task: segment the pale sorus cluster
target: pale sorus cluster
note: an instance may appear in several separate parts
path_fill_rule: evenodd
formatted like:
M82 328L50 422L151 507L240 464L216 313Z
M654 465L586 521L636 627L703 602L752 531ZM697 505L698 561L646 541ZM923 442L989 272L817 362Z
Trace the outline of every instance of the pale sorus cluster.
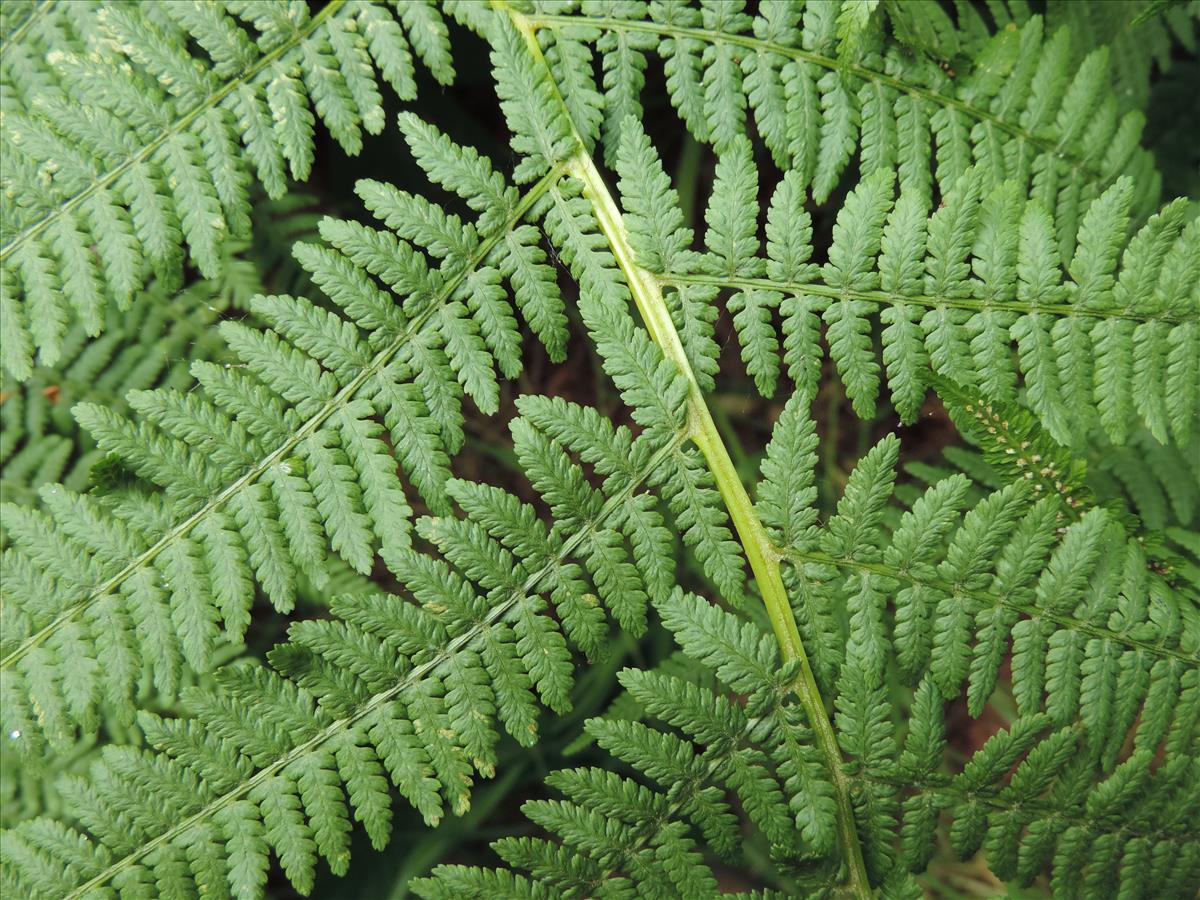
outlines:
M0 11L0 489L0 825L0 890L6 898L482 898L932 897L1193 898L1200 887L1200 164L1198 0L138 0L9 0Z

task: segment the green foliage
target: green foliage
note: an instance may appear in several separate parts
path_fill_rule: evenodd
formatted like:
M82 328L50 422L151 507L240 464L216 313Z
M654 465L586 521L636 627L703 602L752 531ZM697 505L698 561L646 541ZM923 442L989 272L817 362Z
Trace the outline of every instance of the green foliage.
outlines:
M68 324L77 319L91 337L104 331L108 303L124 311L151 272L178 282L186 246L189 263L209 279L221 275L223 243L249 236L251 173L274 199L287 192L288 177L306 181L312 166L317 119L349 155L360 152L363 132L378 134L385 122L377 72L402 99L415 96L413 51L443 84L453 79L445 26L435 6L422 0L388 5L332 2L312 16L304 3L185 2L146 7L88 2L39 5L19 24L20 42L6 42L3 58L4 155L3 278L4 368L20 381L30 376L34 350L41 365L53 365L61 358Z
M91 343L77 322L68 332L59 369L39 369L22 385L6 379L6 397L0 411L0 459L4 467L2 483L5 500L34 504L40 485L60 482L75 491L84 491L93 484L93 469L104 460L104 452L79 440L78 428L69 410L80 399L121 406L128 391L168 385L181 389L190 383L187 359L202 359L222 353L224 346L213 326L218 314L203 303L212 298L213 285L203 281L177 298L160 288L142 293L126 313L110 312L105 337Z
M0 23L3 142L4 515L0 714L7 769L0 886L16 897L266 896L278 870L302 894L348 871L356 833L383 851L401 822L461 816L514 753L545 767L544 709L568 726L619 694L569 747L592 757L519 789L531 827L492 844L505 869L441 864L412 887L425 897L716 896L736 869L753 896L920 897L934 854L977 857L1018 892L1041 880L1056 896L1189 897L1200 877L1200 479L1195 460L1200 389L1200 226L1187 198L1160 205L1153 153L1140 145L1147 68L1170 27L1189 48L1188 17L1149 4L1090 28L1052 2L1042 19L1020 0L992 3L552 0L220 3L7 3ZM278 215L250 216L252 170L270 198L314 172L320 125L351 156L386 125L379 74L403 100L415 96L414 54L444 86L459 68L447 19L474 31L469 64L488 59L512 152L462 146L413 111L398 114L399 132L436 197L414 193L402 167L357 182L353 218L315 215L292 193ZM965 441L942 465L910 464L896 428L940 407ZM641 97L659 81L688 131L672 180ZM852 471L838 409L841 395L862 423ZM42 799L8 793L40 772L61 777ZM761 416L761 455L737 446L741 423ZM516 408L505 439L489 419ZM487 803L518 789L505 773Z
M335 599L330 620L296 623L287 642L269 654L275 671L251 665L221 670L217 692L191 691L183 698L195 718L156 721L142 714L141 724L163 756L113 748L71 798L79 819L98 840L75 885L44 880L22 860L25 837L42 825L21 825L13 833L13 863L30 891L70 892L86 880L149 877L136 843L167 822L156 803L170 801L181 825L171 829L166 845L143 860L156 872L162 855L184 854L199 830L224 837L223 863L230 872L262 873L269 846L299 889L310 883L318 851L338 872L349 854L344 786L355 814L381 847L391 821L385 775L431 824L449 809L464 812L474 774L492 775L498 724L523 745L535 743L538 700L562 715L568 710L574 664L567 642L591 654L602 652L608 629L604 609L634 634L644 628L646 597L663 593L663 573L670 570L669 538L646 484L685 460L673 429L634 438L584 409L541 398L528 398L513 428L518 453L537 490L562 520L548 531L531 507L496 488L455 480L446 487L469 518L423 518L417 527L441 558L400 549L389 564L416 603L385 596ZM119 784L146 795L146 808L124 814L105 800ZM568 451L592 462L607 478L602 489L591 488ZM150 783L137 774L147 765L158 774ZM247 843L238 837L247 831L260 836Z
M810 586L805 596L830 608L856 609L862 598L890 593L898 598L894 628L860 608L833 632L848 630L848 642L829 693L836 711L844 775L854 784L855 814L871 877L889 896L912 893L908 872L923 870L933 850L938 821L949 817L951 845L964 858L984 846L996 874L1027 885L1045 865L1057 890L1094 892L1096 865L1135 896L1156 871L1158 896L1188 896L1197 873L1198 850L1188 817L1195 808L1195 652L1200 635L1191 625L1176 639L1134 639L1127 614L1144 615L1146 592L1161 599L1172 595L1147 572L1143 552L1095 508L1061 532L1062 507L1051 497L1029 507L1021 481L987 496L960 518L968 480L954 475L920 495L886 540L874 524L888 493L895 449L886 441L859 464L827 529L780 547ZM820 893L837 881L833 789L791 693L792 668L783 664L773 641L757 626L678 590L656 606L692 666L692 680L661 671L626 670L619 677L639 714L588 721L587 732L625 768L566 770L546 780L565 800L529 800L524 812L561 844L538 838L503 838L492 846L501 859L527 876L445 865L415 886L422 897L489 896L494 884L513 884L512 896L587 896L611 892L658 896L716 896L718 883L698 850L738 863L747 837L728 803L735 796L776 865L769 877L784 895ZM945 738L947 702L963 691L974 714L992 692L1010 639L1019 716L957 767ZM775 465L812 427L802 409L793 409L777 426L761 491L771 497L795 471ZM901 680L915 686L903 729L898 727L882 674L899 663ZM1112 610L1108 629L1091 626L1096 603ZM708 685L703 672L715 671L719 684ZM1117 762L1126 740L1134 752ZM1167 758L1150 764L1158 747Z
M1120 4L1104 4L1095 8L1092 15L1083 15L1077 4L1053 0L1047 5L1047 17L1052 24L1068 27L1089 46L1109 45L1118 100L1131 108L1145 108L1149 96L1152 70L1169 71L1172 66L1172 51L1177 43L1194 54L1197 46L1197 19L1200 12L1194 4L1155 0L1141 0Z
M902 182L928 198L935 184L944 193L971 164L978 165L988 187L1010 180L1033 184L1035 192L1058 216L1061 241L1069 242L1085 205L1122 173L1134 173L1136 205L1153 204L1157 191L1150 158L1137 145L1145 118L1136 110L1125 111L1109 86L1109 49L1101 45L1081 59L1068 29L1049 30L1040 16L1026 16L1019 26L1000 26L993 35L982 34L966 71L947 72L933 60L884 42L882 29L868 27L874 3L761 3L755 17L745 13L743 0L717 0L699 3L585 4L582 11L558 12L559 4L535 4L529 23L558 48L574 43L592 43L604 61L606 90L620 93L619 119L606 114L604 137L609 160L615 152L626 113L640 119L643 59L652 50L664 60L669 97L693 136L725 154L746 131L749 114L774 160L822 202L829 197L854 155L864 175L879 169L898 169ZM905 4L888 4L893 18L912 23ZM925 22L944 14L934 3L920 7ZM586 57L591 51L578 47L559 54ZM939 34L956 34L946 21Z
M694 311L698 297L711 301L724 289L746 366L764 397L773 395L782 363L793 382L809 391L815 389L821 361L820 322L824 320L826 344L858 414L873 414L882 374L871 333L875 316L885 325L879 336L893 403L903 422L914 422L929 383L944 377L1004 402L1015 401L1020 376L1026 400L1051 435L1064 444L1081 444L1098 422L1116 443L1124 443L1134 422L1144 422L1160 443L1192 444L1200 405L1200 373L1197 369L1200 302L1194 270L1200 260L1200 225L1187 219L1183 199L1168 204L1125 242L1131 182L1122 176L1087 208L1071 241L1070 263L1060 267L1052 220L1036 196L1022 202L1018 183L1005 182L985 193L982 169L970 167L931 215L924 200L887 169L879 169L850 191L833 227L828 263L812 266L812 224L793 169L780 181L768 205L764 260L753 215L757 190L747 143L736 143L721 159L707 210L709 254L678 250L685 235L660 226L678 216L665 178L636 121L629 121L631 153L617 167L637 197L633 169L655 172L654 221L636 200L628 213L638 258L672 294L689 358L703 360L696 369L707 374L715 366L714 315ZM774 309L782 316L782 340L774 324Z
M684 650L745 701L737 704L670 676L630 671L621 681L648 716L681 731L687 740L631 722L589 725L600 744L661 785L662 795L587 769L555 777L572 801L532 804L529 814L585 857L576 863L546 845L517 842L496 849L517 866L534 857L550 891L620 876L652 892L712 889L689 828L716 852L735 856L739 843L723 793L732 790L791 877L828 880L836 846L829 764L813 748L792 691L795 664L782 665L771 637L706 602L651 585L671 563L661 539L645 542L642 525L663 529L647 486L666 492L686 432L656 419L664 403L640 386L623 353L605 360L648 429L639 437L565 401L527 397L513 429L521 463L557 521L549 531L531 508L496 488L456 480L447 487L468 518L427 518L418 527L444 559L403 551L391 564L416 602L384 597L335 600L330 620L297 623L270 658L278 674L252 665L223 670L217 692L194 691L185 698L195 718L142 722L163 756L113 749L71 796L78 818L99 841L64 838L83 858L68 882L32 866L40 823L17 826L9 859L29 890L71 894L82 883L162 877L163 859L184 856L203 833L230 874L263 872L271 849L298 888L310 884L318 852L335 872L345 869L350 812L380 845L389 830L385 775L428 820L465 807L472 774L491 775L498 720L518 742L535 741L537 702L565 711L573 664L566 642L595 653L607 629L596 596L623 626L640 630L648 595ZM1179 612L1189 602L1147 569L1142 549L1096 508L1063 530L1054 496L1029 507L1021 481L978 502L956 529L965 481L952 479L929 490L886 536L883 513L894 479L897 442L887 438L855 469L834 517L816 533L804 505L795 523L780 504L810 454L812 425L798 401L778 425L764 467L764 519L790 538L775 548L805 592L811 618L799 617L807 640L810 627L848 633L822 681L834 703L846 776L863 783L855 814L873 881L898 886L903 866L922 867L940 809L953 815L952 843L965 856L985 841L1012 877L1031 877L1050 859L1056 879L1075 884L1089 844L1178 860L1178 894L1194 874L1194 840L1184 815L1150 828L1194 781L1197 623ZM991 695L1010 640L1019 720L987 744L957 776L944 773L943 704L964 689L974 711ZM898 664L904 680L918 685L907 739L897 736L882 675ZM593 322L600 347L652 344L622 311L611 333ZM603 487L591 487L572 455L594 466ZM887 595L898 597L894 627L880 614ZM113 798L146 796L122 817ZM477 895L493 876L462 875ZM1148 760L1161 746L1168 762L1152 774ZM199 880L197 862L172 870ZM1064 814L1080 823L1074 831L1055 827ZM137 835L165 834L152 850ZM1128 734L1136 752L1117 761ZM1131 861L1124 879L1144 875Z
M987 401L944 383L938 389L967 441L978 449L951 448L945 452L952 467L912 466L910 472L924 483L932 483L958 469L981 486L997 487L1016 477L1025 480L1032 496L1056 496L1070 516L1100 504L1130 530L1135 530L1150 567L1184 594L1194 593L1200 583L1200 569L1195 565L1200 549L1200 504L1200 472L1193 454L1182 453L1176 446L1158 444L1147 431L1136 432L1128 446L1113 446L1101 435L1096 435L1085 458L1072 455L1036 426L1027 411L1017 406ZM1179 611L1186 620L1193 620L1197 614L1195 605L1183 605ZM901 488L906 500L911 498L911 488Z
M64 341L64 356L55 367L41 367L23 384L5 377L3 406L0 410L0 459L4 466L2 483L5 500L36 504L38 487L58 482L75 491L121 479L122 473L78 426L70 411L81 400L128 413L127 393L158 387L186 390L193 384L189 362L222 358L227 349L216 325L222 315L245 315L253 295L263 292L265 280L283 284L297 282L292 258L281 259L271 251L274 241L317 236L316 222L305 209L303 195L293 195L286 203L261 202L253 216L257 239L251 244L227 243L219 281L196 281L177 293L168 282L158 279L138 294L128 311L109 310L105 335L90 341L80 321L73 322Z
M105 452L119 457L122 466L164 491L148 500L110 502L44 484L45 512L6 507L6 596L3 665L11 696L20 697L31 677L51 676L36 703L38 726L21 725L31 752L38 753L42 732L55 746L69 743L75 725L94 730L96 702L112 704L126 719L134 713L128 698L143 666L153 670L156 687L171 696L183 665L204 671L217 644L240 640L249 622L255 582L278 611L292 610L297 576L322 584L326 544L360 574L371 571L377 550L388 564L410 546L411 512L396 465L432 511L447 511L448 456L462 445L463 392L486 412L497 406L496 368L510 375L520 370L520 342L503 272L518 306L556 356L564 342L562 305L535 230L519 224L535 198L502 186L486 160L451 144L427 126L409 117L403 121L419 162L448 188L469 191L476 180L495 184L508 208L467 224L421 197L367 180L358 185L367 205L393 232L326 217L319 225L326 244L297 243L294 255L338 311L290 296L254 297L250 308L268 327L227 320L219 328L237 365L195 361L190 368L202 391L134 391L128 399L138 418L130 420L104 405L82 402L73 411ZM30 699L4 708L15 723L33 716ZM91 677L100 656L112 657L101 679ZM68 700L65 684L81 684Z

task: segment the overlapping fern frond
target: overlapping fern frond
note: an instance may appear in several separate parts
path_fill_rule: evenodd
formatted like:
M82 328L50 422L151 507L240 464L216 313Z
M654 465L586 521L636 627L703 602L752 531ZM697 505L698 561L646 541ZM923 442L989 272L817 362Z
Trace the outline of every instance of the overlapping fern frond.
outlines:
M38 486L59 482L79 492L92 486L90 471L106 454L78 440L78 428L69 411L75 400L85 398L120 407L127 391L166 386L184 388L190 382L187 361L209 359L224 352L224 344L214 327L219 315L208 307L214 284L202 281L179 294L151 287L140 293L126 312L110 314L105 336L92 342L77 323L67 332L60 369L38 369L28 381L18 384L6 379L4 400L0 410L0 462L4 467L1 482L5 501L34 502Z
M1160 445L1145 431L1135 434L1127 447L1112 447L1098 441L1094 460L1088 471L1099 492L1109 496L1123 496L1148 529L1155 532L1177 527L1189 528L1200 534L1200 459L1196 454L1183 451L1173 445Z
M1156 203L1158 187L1151 156L1138 146L1144 118L1138 110L1125 112L1109 86L1108 48L1101 45L1077 61L1067 28L1049 32L1039 15L998 22L996 32L971 55L967 71L946 71L941 61L907 51L873 22L855 22L858 15L870 17L871 4L765 0L751 16L742 0L702 0L698 3L621 2L521 4L545 51L551 68L573 105L574 124L592 141L602 135L606 160L614 163L627 116L643 119L640 98L649 53L663 59L671 101L694 137L725 153L747 132L750 116L775 161L820 203L829 197L852 159L863 175L895 169L928 199L934 184L945 193L970 166L977 165L987 188L1011 180L1032 187L1057 220L1066 260L1079 217L1093 198L1123 173L1133 177L1133 207L1140 211ZM946 19L938 37L959 35L937 3L891 4L894 31L903 39L905 22ZM593 54L603 69L603 117L585 112L588 98ZM959 4L956 11L978 30L986 28L968 4ZM991 4L994 14L1007 17L1001 4ZM933 41L944 51L953 48L944 40Z
M69 741L75 725L94 728L96 703L103 700L132 715L127 696L144 666L167 696L173 692L181 665L203 669L216 642L241 640L257 585L278 610L290 611L298 572L320 585L327 544L358 572L370 572L378 549L386 563L410 546L410 505L400 471L431 511L447 511L448 457L461 446L463 393L485 412L495 412L500 397L496 371L512 377L522 368L516 307L556 359L565 344L565 315L537 228L523 221L550 181L521 196L476 152L458 147L414 117L402 123L415 155L434 181L465 196L482 213L474 225L417 196L371 181L358 185L367 206L390 230L327 218L319 226L327 245L297 243L295 255L338 312L292 296L255 297L250 308L270 329L227 320L219 328L236 362L192 364L201 391L136 391L127 398L138 418L129 420L104 405L81 403L73 411L104 451L163 492L142 503L76 494L59 485L43 485L44 512L6 506L4 657L5 731L19 730L36 753L43 733L59 745Z
M639 123L629 120L624 130L617 165L631 239L641 264L661 282L694 369L709 388L717 365L714 300L725 292L748 372L763 395L773 394L783 368L797 385L814 388L822 363L821 331L855 408L864 417L873 413L882 375L872 334L877 320L892 400L903 421L914 420L933 377L944 376L1004 402L1015 399L1019 381L1033 411L1057 440L1078 445L1098 422L1120 444L1138 419L1164 444L1170 436L1186 447L1195 437L1200 394L1200 221L1188 221L1186 200L1169 203L1126 242L1132 184L1123 176L1093 201L1070 240L1070 262L1060 267L1055 224L1045 205L1009 180L989 190L979 167L968 168L931 214L925 194L891 169L880 169L853 188L837 216L827 263L812 263L812 225L802 178L789 169L772 194L765 217L766 254L759 243L758 175L749 143L738 138L721 158L706 215L705 254L692 251L693 235L678 210L678 199Z
M501 838L491 846L511 870L443 865L413 884L418 895L433 900L456 898L629 896L660 897L760 897L837 896L838 878L822 849L831 836L832 818L820 801L831 788L819 765L807 755L808 730L787 698L787 675L772 640L756 627L695 597L676 593L659 608L690 660L718 673L717 689L674 675L626 669L619 678L647 721L591 719L586 731L622 764L620 769L580 768L554 772L545 782L564 799L528 800L522 810L546 836ZM957 772L946 764L945 698L932 677L919 682L903 729L897 724L866 660L850 656L843 667L836 701L846 767L881 897L925 897L909 873L923 871L935 847L935 831L941 819L951 818L950 842L965 859L984 846L994 873L1027 886L1047 867L1055 895L1190 897L1200 873L1200 847L1190 823L1200 808L1196 787L1195 728L1187 713L1177 714L1165 730L1171 761L1156 767L1144 746L1100 779L1092 780L1086 733L1043 713L1022 715L990 738ZM758 843L773 856L766 890L735 894L723 890L711 858L744 866L743 845ZM740 817L728 798L736 797L744 813Z
M1158 3L1153 0L1131 0L1126 3L1085 6L1065 0L1049 0L1045 16L1051 28L1068 26L1079 44L1090 47L1108 45L1116 97L1124 108L1146 109L1151 92L1152 71L1169 72L1173 67L1173 55L1177 45L1193 55L1200 44L1200 9L1193 3Z
M29 754L21 739L11 733L0 744L0 827L9 828L38 817L63 817L68 813L71 784L69 776L85 776L94 764L102 760L105 745L145 746L147 742L139 720L126 718L103 704L99 711L99 727L96 732L82 735L72 746L39 756ZM328 609L331 597L367 596L377 594L379 589L370 579L355 572L338 559L327 561L327 580L319 590L302 578L297 583L296 615L323 615ZM133 701L139 710L152 710L159 716L170 718L180 714L185 708L179 698L161 696L148 678L139 680ZM184 670L180 676L180 692L185 695L198 690L213 690L216 684L213 672L200 673ZM226 644L214 654L214 664L225 666L251 658L252 651L244 645ZM281 620L264 624L256 636L269 645L285 636L287 623Z
M1014 479L1025 480L1033 497L1058 495L1068 510L1076 511L1102 505L1136 537L1151 569L1164 576L1175 589L1185 595L1200 595L1200 458L1171 444L1159 444L1148 431L1136 431L1127 446L1113 446L1103 435L1095 434L1086 454L1080 455L1056 443L1026 410L1015 404L992 400L943 381L938 384L938 392L961 435L971 447L948 448L945 452L949 466L916 465L909 472L922 484L931 484L959 470L973 481L972 493L985 488L995 489ZM1194 629L1200 620L1200 605L1193 603L1179 606L1185 629ZM913 502L912 486L903 489L905 501Z
M4 368L20 380L30 375L36 350L38 363L52 366L60 357L68 325L77 319L93 337L104 330L109 302L124 310L151 272L170 281L179 280L185 245L190 263L207 279L218 275L224 241L249 236L251 172L274 199L286 193L288 177L306 180L312 165L317 118L350 155L361 149L362 132L379 133L385 122L379 76L403 98L414 96L413 52L443 84L453 77L445 25L435 5L418 0L389 5L335 0L311 15L306 4L280 0L180 2L147 5L87 2L39 4L17 26L20 40L6 40L0 59L4 166L0 299Z
M926 868L940 822L948 819L950 846L965 859L984 847L993 873L1026 885L1049 869L1055 894L1188 897L1200 872L1200 846L1190 825L1200 805L1196 783L1200 704L1200 634L1196 603L1149 567L1144 549L1103 509L1072 506L1053 486L1041 492L1025 477L969 501L970 481L955 474L916 494L910 509L887 529L885 504L893 489L898 443L888 437L858 463L832 520L818 527L814 510L815 428L798 393L781 415L763 464L757 509L787 567L784 578L824 696L830 697L843 760L837 771L848 788L871 882L886 896L923 896L908 874ZM639 715L589 722L587 731L638 778L597 769L568 770L548 780L566 799L528 802L525 812L552 838L504 838L492 847L518 873L443 866L415 886L422 896L717 896L720 892L706 854L739 864L747 826L775 862L767 883L782 896L836 894L841 886L832 782L791 693L796 675L761 628L678 591L656 607L699 673L714 672L724 687L714 692L705 677L627 670L621 677ZM1017 717L960 765L946 742L947 703L961 696L976 717L997 689L1001 667L1010 655ZM916 688L902 729L889 685L896 678Z
M5 501L37 503L36 489L44 484L59 483L79 493L96 483L90 471L107 456L80 428L70 411L81 400L127 414L127 393L161 387L183 390L194 384L188 365L197 360L220 360L227 348L216 324L222 316L247 314L252 296L265 292L264 282L289 284L296 281L294 259L278 257L278 240L289 249L293 239L317 237L316 221L304 207L311 199L293 193L285 202L260 202L252 215L256 237L252 243L226 242L218 280L193 282L177 293L170 282L158 278L137 293L127 310L108 309L105 335L92 341L78 319L69 326L57 366L39 368L23 383L4 375L0 411L0 464L4 466L0 485Z
M400 549L389 562L415 602L385 596L336 600L331 620L298 623L270 659L277 672L254 666L225 670L217 676L224 690L186 697L197 718L156 723L144 715L142 725L166 753L156 756L111 747L89 784L79 782L70 798L80 821L98 840L84 844L57 825L30 822L5 835L4 852L22 890L75 896L112 879L117 886L166 878L229 881L236 895L255 895L265 877L269 846L298 888L310 883L318 850L338 872L347 861L349 821L342 784L353 809L378 844L386 839L391 810L384 773L430 822L466 807L474 774L492 775L497 722L524 745L535 741L538 700L559 713L567 711L574 667L568 643L591 653L601 652L609 630L604 609L635 635L645 627L647 596L662 597L672 578L671 538L647 488L649 481L689 484L720 517L719 497L698 478L694 460L681 448L682 406L664 362L648 374L640 364L655 361L655 350L625 315L623 338L632 342L633 357L614 362L615 370L677 398L646 409L645 418L667 415L636 440L591 410L537 397L522 402L526 415L513 426L519 456L535 487L561 520L549 530L531 507L495 488L455 480L446 486L469 517L426 518L418 525L422 535L441 551L442 559ZM39 863L70 846L86 850L76 865L46 880L51 870ZM567 452L569 446L607 477L603 488L593 488ZM110 804L118 794L138 799Z

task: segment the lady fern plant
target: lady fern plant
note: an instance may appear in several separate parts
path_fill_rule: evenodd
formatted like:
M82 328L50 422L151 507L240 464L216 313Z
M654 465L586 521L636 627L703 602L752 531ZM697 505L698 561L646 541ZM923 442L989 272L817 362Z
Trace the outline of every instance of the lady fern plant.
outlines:
M523 809L542 832L493 845L506 870L443 864L412 887L423 896L709 896L722 892L714 864L747 866L762 896L920 896L920 875L943 842L964 859L982 852L994 877L1064 896L1190 896L1200 878L1200 571L1194 503L1167 533L1134 501L1089 486L1084 452L1098 428L1115 447L1148 439L1189 483L1167 489L1193 498L1200 383L1200 230L1186 198L1160 206L1152 155L1138 144L1142 117L1110 88L1106 46L1077 48L1020 2L954 5L845 2L570 2L414 3L378 4L221 3L21 7L4 25L5 130L14 152L5 277L5 365L17 379L53 359L73 311L93 335L106 297L123 307L153 269L177 279L183 245L202 275L245 201L247 160L270 194L283 190L282 161L307 176L314 136L302 84L333 137L351 154L384 123L371 61L404 97L412 94L404 34L440 80L452 71L442 12L487 42L498 105L511 136L512 175L409 110L396 122L435 198L367 177L355 189L373 223L329 216L291 252L324 297L260 296L218 326L230 362L192 361L193 385L130 392L127 413L85 401L72 411L128 485L82 491L44 484L41 507L4 506L3 731L32 764L66 751L110 717L137 724L146 745L108 743L88 775L60 782L66 816L22 820L3 834L3 885L23 897L265 895L273 859L301 894L348 870L355 822L380 851L393 834L393 788L429 827L468 809L476 781L496 776L501 740L536 749L542 712L569 713L580 667L664 627L680 653L621 672L613 714L588 721L586 734L627 769L567 768L545 779L564 799L532 799ZM874 419L884 373L896 422L913 422L933 389L985 461L923 487L897 483L901 440L889 433L861 456L824 521L818 509L816 393L843 389L858 417ZM685 129L717 155L701 245L649 134L642 105L651 54ZM327 616L291 621L286 641L182 690L180 712L138 708L146 684L165 698L256 634L255 598L292 617L299 578L325 585L334 556L381 588L332 596ZM727 334L760 396L786 394L754 478L716 400ZM603 412L530 382L528 334L553 364L594 353L620 404ZM508 382L522 379L508 444L520 484L467 476L478 421L507 412ZM952 714L977 719L1005 713L986 740L956 741ZM83 83L96 66L129 75L115 93ZM143 173L155 203L125 183ZM168 218L143 230L148 205Z

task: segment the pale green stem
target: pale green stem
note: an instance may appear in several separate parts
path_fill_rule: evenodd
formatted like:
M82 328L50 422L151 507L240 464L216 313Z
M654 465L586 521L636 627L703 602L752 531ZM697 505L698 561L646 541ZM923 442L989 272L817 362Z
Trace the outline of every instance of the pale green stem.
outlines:
M781 575L778 554L762 524L717 429L687 357L655 275L637 265L620 210L578 132L574 132L579 149L568 163L568 170L583 184L585 195L592 204L600 226L625 277L641 317L653 339L689 382L688 410L690 438L702 452L729 513L759 588L784 661L799 664L793 687L813 731L816 748L821 752L835 789L837 804L837 826L846 868L847 886L854 897L873 897L855 824L849 781L843 770L840 748L801 639ZM501 3L495 5L507 11L533 56L545 65L530 22Z

